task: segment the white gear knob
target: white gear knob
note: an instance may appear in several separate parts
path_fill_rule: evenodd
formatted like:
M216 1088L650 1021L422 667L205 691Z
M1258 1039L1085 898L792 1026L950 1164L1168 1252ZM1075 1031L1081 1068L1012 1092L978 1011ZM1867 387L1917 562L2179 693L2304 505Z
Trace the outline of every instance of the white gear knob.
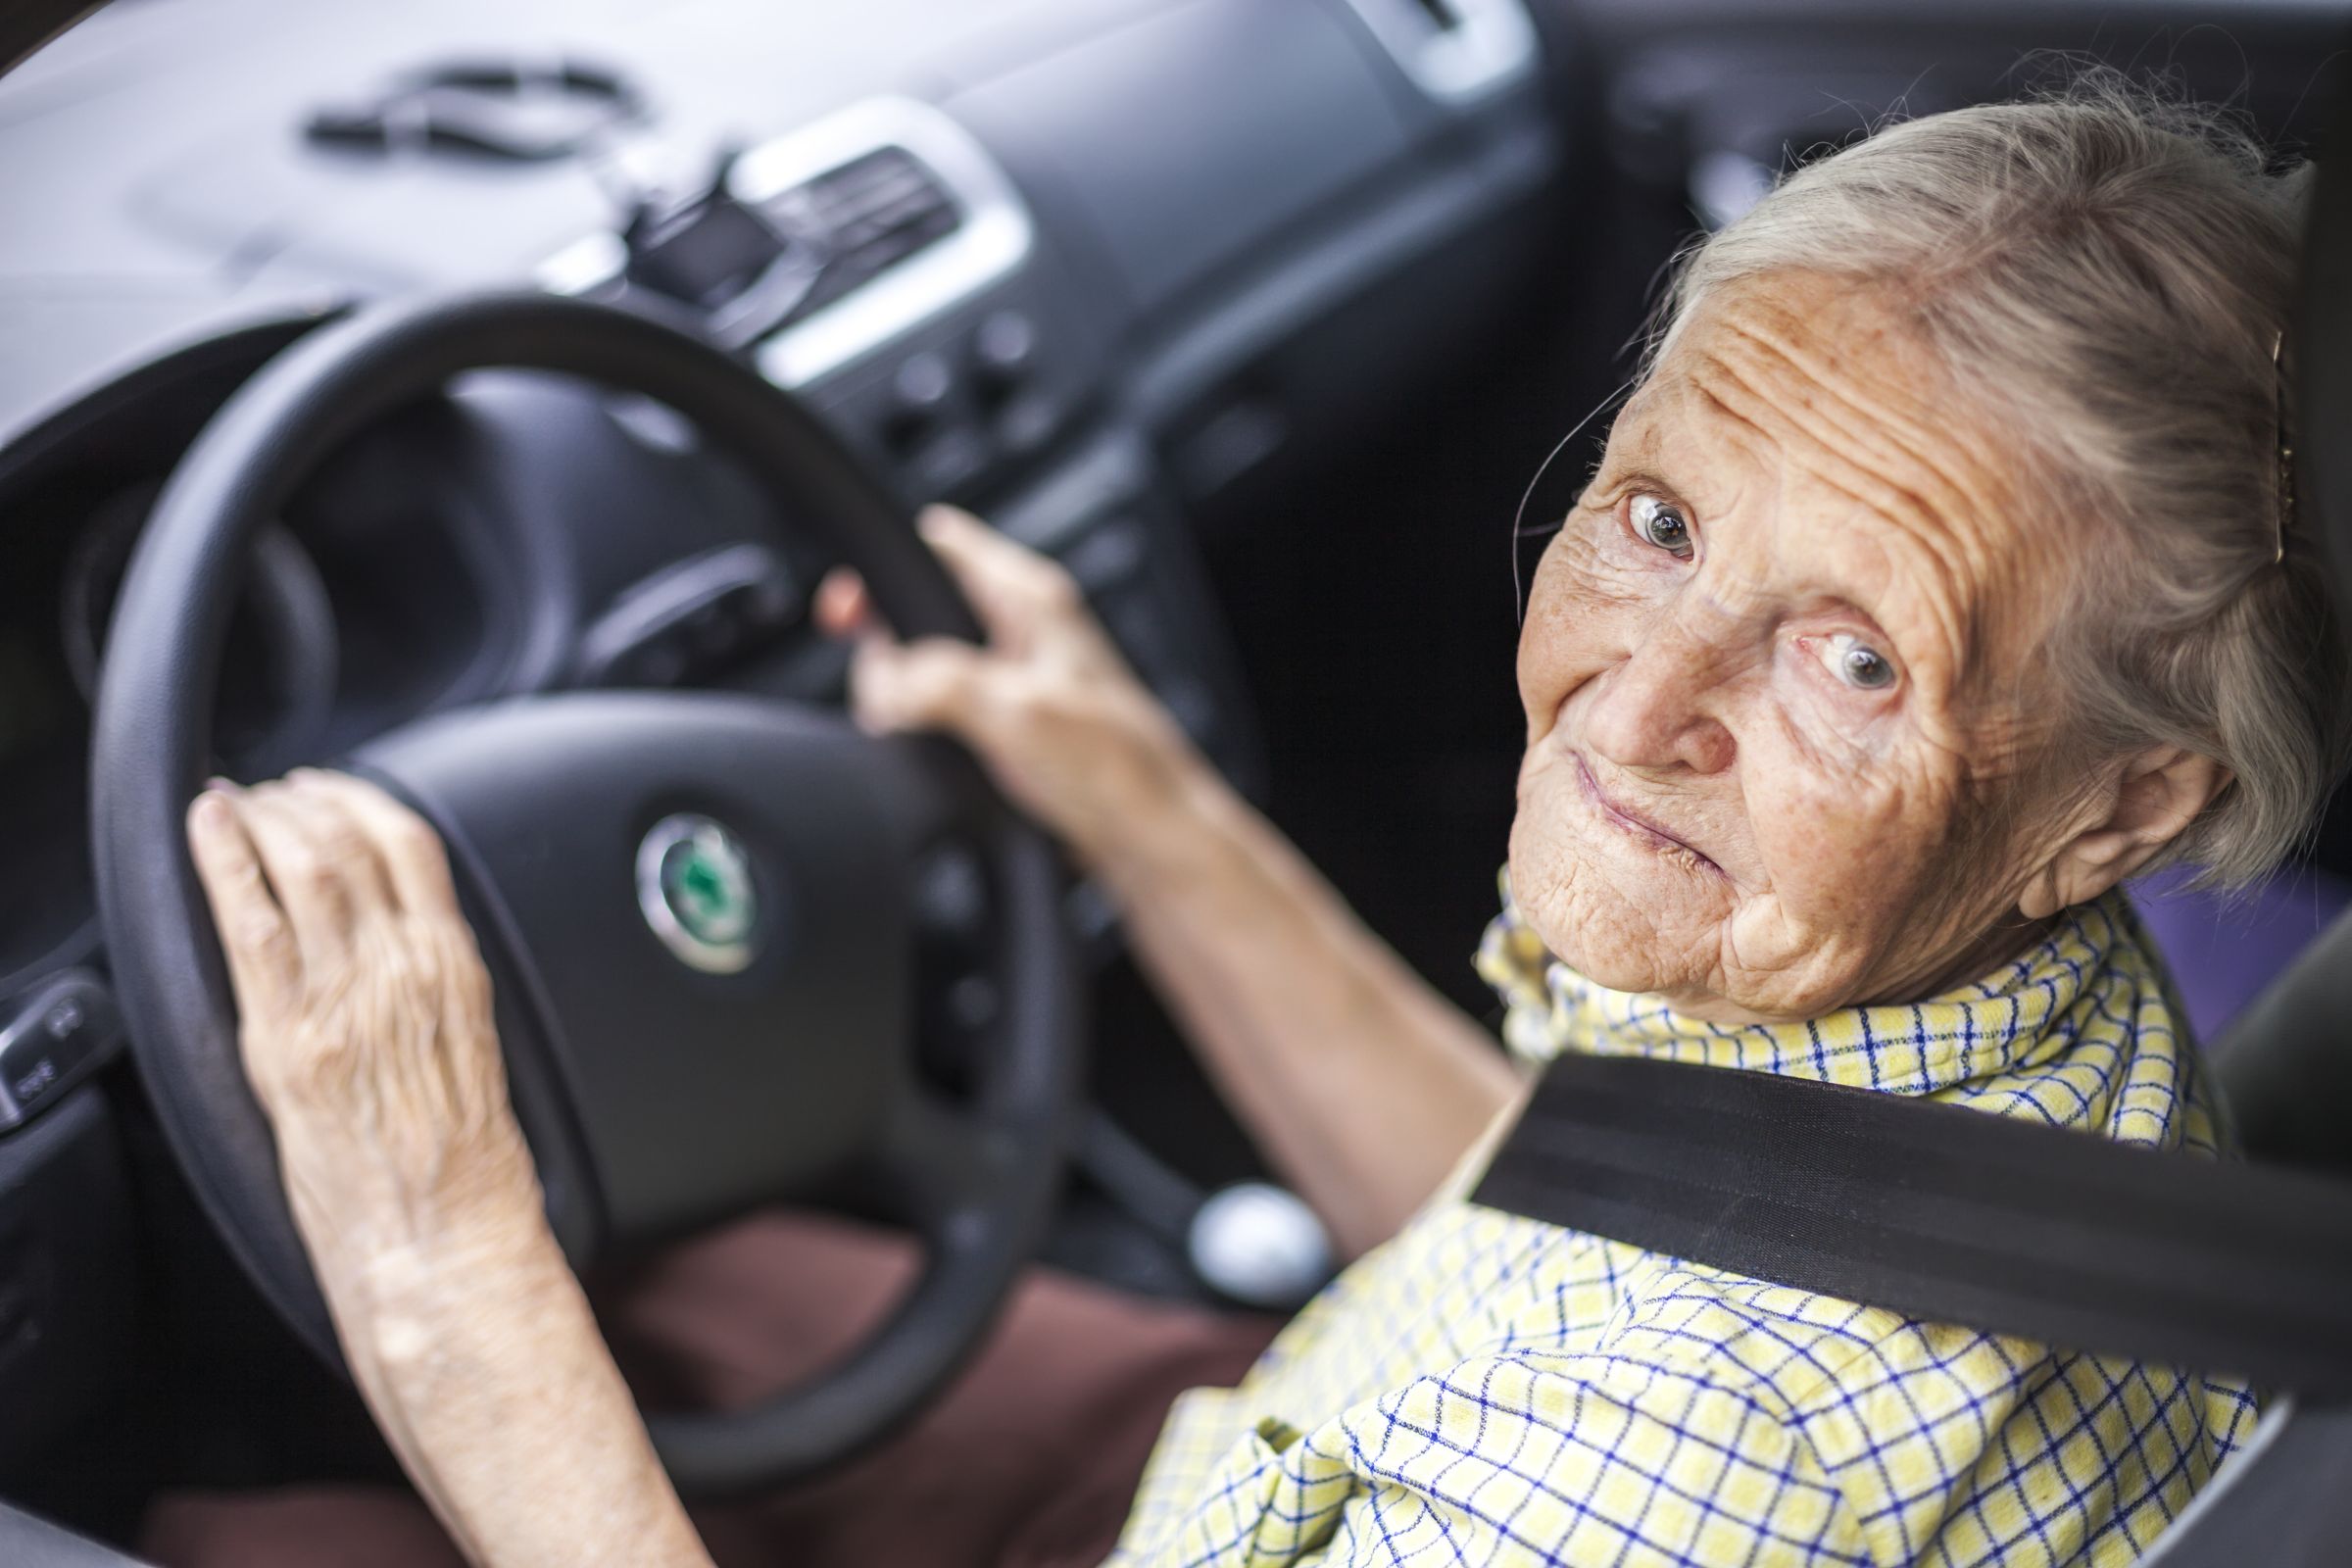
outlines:
M1202 1201L1190 1226L1189 1253L1197 1273L1210 1287L1241 1303L1269 1308L1290 1308L1303 1302L1331 1274L1332 1249L1322 1224L1302 1200L1285 1189L1268 1183L1249 1182L1225 1188Z

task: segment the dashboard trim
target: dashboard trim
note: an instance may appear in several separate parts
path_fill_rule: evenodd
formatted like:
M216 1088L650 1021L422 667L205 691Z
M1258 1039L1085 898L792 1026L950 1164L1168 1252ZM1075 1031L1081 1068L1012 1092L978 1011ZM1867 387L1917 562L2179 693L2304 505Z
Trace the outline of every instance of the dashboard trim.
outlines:
M1489 97L1532 75L1539 61L1539 39L1521 0L1437 0L1453 19L1450 25L1437 26L1431 19L1432 6L1412 0L1348 0L1349 6L1414 83L1435 99L1451 103L1470 103Z
M800 390L879 350L1013 275L1027 260L1035 244L1035 226L1016 187L976 138L945 111L914 98L885 95L864 99L801 129L744 151L728 175L729 194L748 204L760 203L874 151L897 146L913 154L941 178L959 209L960 224L954 232L755 346L754 360L766 379L789 390ZM616 234L598 231L550 256L534 273L542 286L564 294L588 294L617 282L627 256Z

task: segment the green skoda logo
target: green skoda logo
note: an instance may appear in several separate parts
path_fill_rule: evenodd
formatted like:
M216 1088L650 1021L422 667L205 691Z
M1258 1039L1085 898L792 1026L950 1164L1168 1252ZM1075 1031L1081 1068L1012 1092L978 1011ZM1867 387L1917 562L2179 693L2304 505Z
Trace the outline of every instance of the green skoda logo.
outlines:
M641 842L635 867L640 907L651 929L683 962L705 972L724 974L742 971L754 957L760 908L749 858L735 837L714 819L694 813L679 813L659 821Z

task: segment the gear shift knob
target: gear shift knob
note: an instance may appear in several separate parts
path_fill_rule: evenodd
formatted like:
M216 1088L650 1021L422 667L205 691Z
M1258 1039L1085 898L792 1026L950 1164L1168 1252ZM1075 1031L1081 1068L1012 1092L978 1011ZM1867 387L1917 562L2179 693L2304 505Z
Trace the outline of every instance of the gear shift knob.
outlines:
M1188 1251L1199 1277L1222 1294L1245 1304L1268 1308L1292 1308L1302 1302L1330 1277L1333 1252L1324 1227L1304 1202L1290 1191L1268 1183L1250 1182L1224 1188L1202 1202L1189 1227Z

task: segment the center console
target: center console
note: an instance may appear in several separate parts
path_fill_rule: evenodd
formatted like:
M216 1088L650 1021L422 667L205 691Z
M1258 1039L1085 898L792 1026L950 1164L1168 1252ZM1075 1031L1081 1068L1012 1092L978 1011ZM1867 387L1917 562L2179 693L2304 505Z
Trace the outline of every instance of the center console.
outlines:
M588 234L546 259L537 274L547 288L618 302L643 293L695 312L714 338L745 355L766 378L808 401L914 505L942 499L963 504L1069 567L1131 661L1197 741L1247 791L1262 774L1251 718L1188 529L1145 437L1110 415L1102 385L1102 349L1014 184L974 137L941 109L909 98L876 97L724 159L705 189L680 199L645 202L620 228Z

